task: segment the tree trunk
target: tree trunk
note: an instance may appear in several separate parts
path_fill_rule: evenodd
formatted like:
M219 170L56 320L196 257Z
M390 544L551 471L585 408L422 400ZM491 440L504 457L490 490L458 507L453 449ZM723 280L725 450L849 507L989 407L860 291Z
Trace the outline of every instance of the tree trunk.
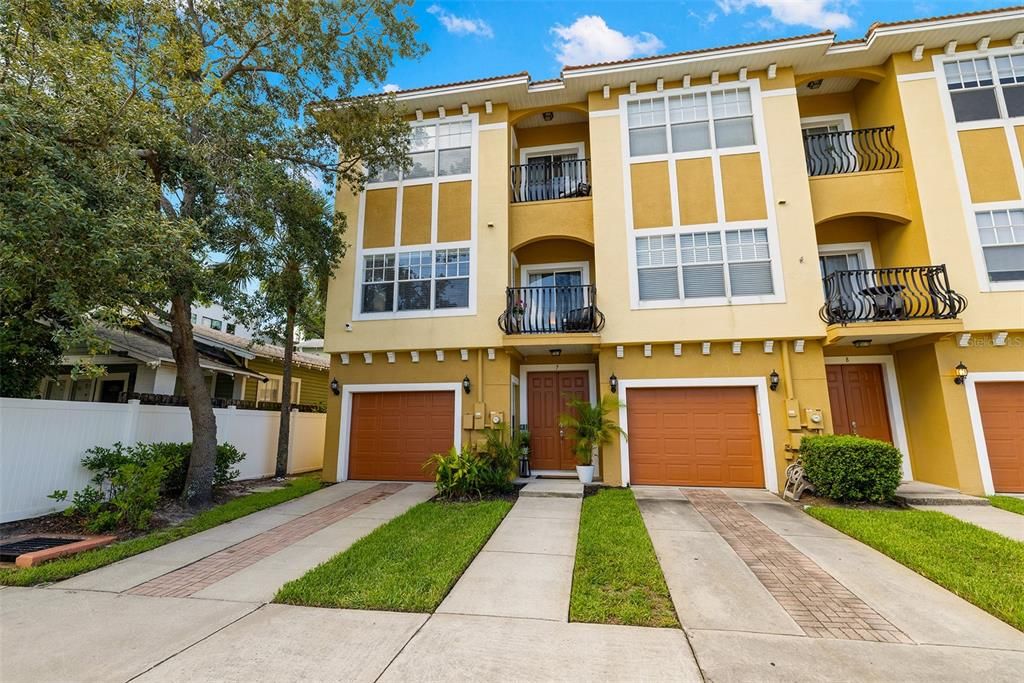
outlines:
M181 497L182 501L193 508L211 503L217 444L216 423L210 393L207 388L199 362L199 357L192 331L191 316L191 301L183 295L175 295L171 301L171 347L176 363L177 375L189 408L192 430L192 441L191 454L184 487Z
M296 312L296 306L288 306L286 313L286 322L284 346L283 372L281 392L280 422L275 473L275 477L281 478L287 474L287 468L289 453L290 427L292 360L294 347L294 331Z

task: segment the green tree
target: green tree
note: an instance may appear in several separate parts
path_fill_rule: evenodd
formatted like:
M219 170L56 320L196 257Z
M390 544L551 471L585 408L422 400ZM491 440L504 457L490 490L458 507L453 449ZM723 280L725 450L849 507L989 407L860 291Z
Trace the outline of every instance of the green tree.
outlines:
M246 244L244 252L232 256L230 262L244 264L241 271L257 276L261 284L252 298L255 302L244 308L246 319L260 321L259 333L283 344L284 350L279 433L275 475L282 478L287 472L291 401L291 386L296 323L301 320L300 313L316 308L324 300L327 284L345 251L342 235L346 227L344 214L335 214L326 206L324 197L304 178L282 170L281 176L272 183L267 211L259 241Z
M80 137L62 143L82 149L131 149L151 187L142 193L152 221L183 237L164 264L159 288L133 305L135 321L167 339L175 359L179 382L190 408L193 447L183 498L192 505L211 501L217 424L199 363L190 317L193 300L230 299L250 277L223 255L241 256L258 239L268 180L277 177L282 162L360 187L364 168L404 165L408 128L391 97L350 98L359 83L382 84L394 59L417 57L425 48L415 40L416 25L409 13L410 0L298 0L269 3L258 0L115 0L106 4L79 0L22 1L10 7L11 24L19 27L0 55L1 67L22 62L44 73L68 71L68 80L110 99ZM26 44L46 43L45 60L19 56ZM75 54L95 58L100 67L71 58ZM346 106L323 106L340 98ZM36 30L43 25L57 27L47 33ZM307 111L316 106L315 119Z

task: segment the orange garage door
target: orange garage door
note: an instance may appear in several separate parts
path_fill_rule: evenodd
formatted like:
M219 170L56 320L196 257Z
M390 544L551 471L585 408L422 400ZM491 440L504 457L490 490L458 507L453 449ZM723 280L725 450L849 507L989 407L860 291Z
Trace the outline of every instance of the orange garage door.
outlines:
M349 454L349 478L381 480L433 480L433 471L422 468L432 453L448 451L453 446L454 414L454 392L441 392L398 392L356 393L352 395L352 405Z
M1024 382L979 382L975 384L994 489L998 492L1024 492Z
M752 387L702 387L698 388L656 388L627 390L628 439L630 482L636 484L664 484L697 486L764 487L764 479L755 392Z

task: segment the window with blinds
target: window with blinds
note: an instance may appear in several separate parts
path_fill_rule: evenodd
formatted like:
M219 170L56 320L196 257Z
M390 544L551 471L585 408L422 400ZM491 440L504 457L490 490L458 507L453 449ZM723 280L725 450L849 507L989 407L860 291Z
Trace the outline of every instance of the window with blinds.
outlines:
M771 257L766 227L718 231L711 231L636 237L636 256L639 297L641 301L663 301L770 295L774 293Z
M1003 282L1024 281L1024 209L986 211L975 213L981 243L990 282Z
M749 88L728 88L710 92L703 92L636 99L627 103L627 120L630 155L634 157L669 153L678 154L706 150L750 146L755 144L751 95Z

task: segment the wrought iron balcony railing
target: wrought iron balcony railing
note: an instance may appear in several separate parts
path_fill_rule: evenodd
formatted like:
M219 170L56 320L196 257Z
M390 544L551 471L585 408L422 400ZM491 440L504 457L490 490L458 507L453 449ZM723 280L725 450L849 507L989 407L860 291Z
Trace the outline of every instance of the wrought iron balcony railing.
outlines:
M590 285L511 287L506 289L506 310L498 317L498 325L505 334L548 334L590 332L601 331L605 322L605 315L596 307L596 288Z
M828 324L836 323L845 324L854 322L893 321L920 319L954 319L966 308L967 300L951 288L945 265L837 271L824 278L825 304L820 311L820 318Z
M536 162L510 166L510 180L512 192L512 201L516 203L589 196L591 192L589 176L589 159L574 159L550 162Z
M893 169L901 166L901 158L893 143L894 126L888 126L854 130L804 135L804 148L809 177Z

